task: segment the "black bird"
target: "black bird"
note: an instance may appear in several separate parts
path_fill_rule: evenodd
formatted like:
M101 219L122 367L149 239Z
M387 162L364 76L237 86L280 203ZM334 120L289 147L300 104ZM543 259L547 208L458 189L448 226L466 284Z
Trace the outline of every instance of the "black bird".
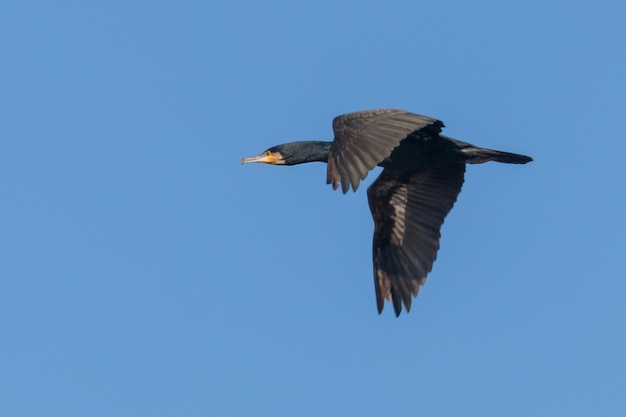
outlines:
M436 119L395 109L380 109L350 113L336 117L333 121L334 140L330 142L320 141L304 141L287 143L270 148L260 155L242 159L241 164L253 162L281 165L293 165L317 161L327 163L327 182L337 189L340 183L344 194L351 188L356 191L360 183L376 165L385 169L367 190L368 200L374 223L373 252L374 278L378 313L382 312L385 299L393 303L396 316L400 315L403 303L407 313L411 307L412 297L416 297L435 261L439 247L440 228L456 200L464 181L465 165L495 161L505 163L524 164L533 160L527 156L482 148L440 134L444 124Z

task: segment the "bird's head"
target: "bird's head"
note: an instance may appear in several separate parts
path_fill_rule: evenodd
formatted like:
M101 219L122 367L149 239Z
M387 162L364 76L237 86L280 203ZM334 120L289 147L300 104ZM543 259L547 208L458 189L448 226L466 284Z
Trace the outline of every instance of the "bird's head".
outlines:
M241 164L252 163L260 163L278 165L289 165L285 162L287 162L286 155L282 149L286 145L280 145L269 148L265 151L257 156L248 157L241 159Z
M329 148L330 148L330 142L314 141L300 141L287 143L275 146L268 149L259 155L242 159L240 164L253 163L261 163L277 165L293 165L315 161L326 162Z

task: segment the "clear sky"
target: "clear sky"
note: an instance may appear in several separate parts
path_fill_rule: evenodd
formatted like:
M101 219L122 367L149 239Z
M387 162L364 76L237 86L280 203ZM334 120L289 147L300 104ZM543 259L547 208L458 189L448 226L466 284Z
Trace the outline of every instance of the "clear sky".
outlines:
M0 7L0 416L273 416L626 416L626 190L625 181L626 7L623 1L249 1L110 1L5 1ZM522 166L493 163L468 167L464 189L443 227L440 255L411 312L396 318L388 304L381 317L376 313L371 260L372 222L364 189L378 174L372 172L360 190L345 196L325 184L325 164L317 163L288 168L239 164L240 159L289 140L332 139L331 118L345 112L382 107L399 108L443 119L447 135L483 146L531 155L536 161Z

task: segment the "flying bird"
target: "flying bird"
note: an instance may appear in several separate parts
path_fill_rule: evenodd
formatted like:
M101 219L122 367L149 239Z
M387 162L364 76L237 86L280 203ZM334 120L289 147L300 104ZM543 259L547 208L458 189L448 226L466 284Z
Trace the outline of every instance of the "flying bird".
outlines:
M446 216L452 208L462 187L466 164L477 164L492 161L514 164L525 164L533 160L528 156L482 148L440 134L444 125L440 120L395 109L377 109L344 114L333 119L334 141L297 141L274 146L257 156L242 159L241 164L252 162L286 166L318 161L327 163L327 182L335 189L341 187L344 194L351 188L356 191L361 180L365 179L369 171L378 166L384 169L367 190L368 200L374 223L373 250L374 280L378 313L382 312L385 299L392 303L396 316L400 315L403 306L409 313L413 299L418 293L433 265L439 248L440 230Z

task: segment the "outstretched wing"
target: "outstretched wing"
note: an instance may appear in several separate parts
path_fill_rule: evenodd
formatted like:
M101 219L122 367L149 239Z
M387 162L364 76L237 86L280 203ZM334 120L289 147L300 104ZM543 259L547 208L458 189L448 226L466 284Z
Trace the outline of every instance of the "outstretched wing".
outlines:
M411 133L420 130L437 135L444 126L442 122L436 119L395 109L380 109L351 113L336 117L333 121L334 139L329 151L327 173L327 184L333 184L333 188L337 189L340 182L343 193L347 192L351 186L356 191L360 181L366 177L369 171L375 167L391 154L394 148Z
M374 277L378 312L382 312L385 298L393 304L396 315L400 314L403 303L408 313L411 306L412 298L417 296L420 286L424 284L436 258L439 247L440 229L446 216L453 206L461 189L464 180L465 164L461 163L428 165L411 172L401 172L386 168L368 190L368 199L375 225L373 244Z

